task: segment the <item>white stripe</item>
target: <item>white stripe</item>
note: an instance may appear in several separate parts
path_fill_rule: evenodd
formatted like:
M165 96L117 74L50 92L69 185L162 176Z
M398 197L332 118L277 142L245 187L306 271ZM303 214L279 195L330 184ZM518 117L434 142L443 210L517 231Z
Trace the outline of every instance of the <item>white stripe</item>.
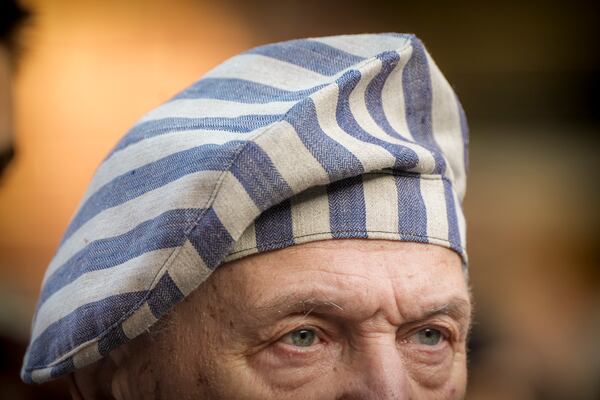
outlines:
M170 101L162 105L143 116L137 124L163 118L234 118L249 115L271 115L284 114L298 101L259 103L247 103L207 98L201 98L197 99L179 99Z
M195 130L176 132L156 136L140 141L114 153L98 168L92 181L80 205L81 205L100 188L118 176L173 154L206 144L215 144L219 145L236 140L247 140L255 133L266 128L262 127L254 131L241 133L222 131Z
M374 77L380 72L382 65L381 60L374 60L369 65L368 69L361 71L361 76L357 85L349 96L349 104L351 112L358 124L368 133L374 137L386 142L393 144L399 144L414 151L418 157L418 162L416 166L409 171L413 172L426 173L431 173L435 167L435 161L430 151L417 144L396 138L389 135L374 121L369 112L366 103L366 91L369 84ZM396 110L397 114L403 113L403 109Z
M256 240L256 236L255 223L253 222L248 226L235 244L233 248L224 260L224 262L228 262L242 257L250 253L256 252L257 246Z
M350 135L340 128L336 119L336 106L338 101L339 89L337 85L333 85L311 96L314 100L318 121L321 128L328 136L343 146L358 158L366 171L378 170L393 167L395 163L395 157L385 149L375 144L362 141Z
M399 144L414 151L417 155L418 159L418 164L409 171L424 173L431 173L435 167L435 161L430 151L416 144L405 141L389 136L373 119L369 113L365 100L365 93L368 85L371 80L381 69L381 60L374 60L369 63L367 67L361 70L361 78L349 97L350 110L356 121L366 132L379 139L392 144ZM369 144L387 153L391 155L388 151L375 144ZM352 138L362 144L367 145L368 143ZM334 110L333 120L335 123L335 107ZM332 102L334 108L337 103L337 98L336 102ZM319 97L321 94L317 94L312 97ZM339 128L336 122L335 126ZM319 109L317 106L317 113Z
M464 251L466 251L467 240L466 229L466 223L464 214L461 205L460 201L457 194L455 190L452 190L452 193L454 201L455 207L458 226L459 231L460 243Z
M290 63L278 60L274 58L256 54L242 54L232 58L207 73L203 78L219 78L242 79L274 87L283 90L294 91L307 89L322 84L334 81L336 77L328 77L301 67Z
M367 231L378 232L398 232L398 196L395 177L391 175L375 174L365 174L363 177L363 186L366 210L366 227Z
M72 282L64 286L49 297L39 308L32 332L31 342L35 341L51 324L63 318L81 306L104 299L110 296L131 292L149 290L149 286L153 281L157 273L164 264L168 256L173 252L174 248L166 248L145 253L114 267L85 273Z
M444 189L444 185L442 179L419 177L420 184L420 190L426 210L427 220L427 237L447 241L448 239L448 217L446 211L446 206Z
M346 35L318 38L312 38L309 40L317 41L354 55L365 58L369 58L386 51L395 50L400 50L405 47L410 39L390 35L372 34L361 34L359 35Z
M360 79L359 81L349 96L349 105L351 113L354 117L359 125L368 133L380 139L390 143L399 143L399 140L388 135L381 129L371 116L366 105L366 91L369 84L374 77L381 71L382 63L379 59L372 61L368 70L361 71Z
M76 253L86 247L89 242L117 236L128 232L140 224L156 217L169 210L185 208L201 208L206 206L217 180L222 173L221 171L203 171L190 174L144 194L119 205L102 211L84 224L68 238L58 250L47 270L45 280Z
M260 213L260 211L237 178L229 172L225 172L221 185L212 204L212 207L222 224L235 241L242 235L245 229Z
M278 171L291 188L294 193L298 193L310 186L329 184L329 178L326 171L305 146L298 136L293 126L286 121L281 121L277 126L276 132L268 132L271 134L258 136L255 141L268 156Z
M136 337L148 329L148 327L155 323L157 320L153 314L147 302L144 302L141 307L136 310L127 320L122 323L122 327L123 331L128 338L132 339Z
M293 228L293 235L296 243L301 243L307 241L309 236L317 234L324 234L323 239L332 238L331 234L329 204L326 186L318 186L309 189L291 198L291 212Z
M388 77L382 89L382 105L386 118L393 129L401 135L411 141L415 141L408 126L406 117L404 93L402 79L404 68L411 56L413 50L412 46L408 46L405 50L399 53L400 59Z
M46 368L33 370L31 373L31 379L36 383L43 383L51 379L51 374L53 367L48 367Z
M104 357L100 353L98 347L98 343L96 340L95 342L89 343L86 347L82 348L75 353L72 358L75 369L78 369L86 366Z
M177 260L177 263L168 263L167 272L184 297L197 288L201 283L205 281L212 272L206 265L204 261L200 256L190 241L186 240L179 250L173 256L173 260Z
M464 155L463 140L458 106L456 97L451 87L431 57L427 53L427 58L431 75L432 93L432 127L435 140L443 153L449 165L447 174L454 184L460 199L463 198L466 188L466 174L464 162Z

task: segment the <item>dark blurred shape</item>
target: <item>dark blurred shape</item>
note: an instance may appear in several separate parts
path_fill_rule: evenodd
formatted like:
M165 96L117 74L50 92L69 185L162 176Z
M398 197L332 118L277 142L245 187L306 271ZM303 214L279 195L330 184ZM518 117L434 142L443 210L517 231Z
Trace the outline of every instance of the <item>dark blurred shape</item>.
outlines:
M3 0L0 4L0 44L7 47L13 53L19 50L19 43L17 37L19 30L23 25L30 13L17 2L12 0Z
M0 176L6 167L14 157L15 151L14 152L14 147L12 143L9 143L7 148L0 148Z
M69 399L68 390L66 382L61 380L51 382L45 386L26 385L21 382L19 378L19 369L25 349L23 344L0 334L0 398L8 400L56 400Z
M10 82L13 69L21 49L18 39L18 33L29 15L29 12L22 7L18 2L11 0L3 0L0 4L0 176L14 156L15 152L13 141L11 114L12 95Z

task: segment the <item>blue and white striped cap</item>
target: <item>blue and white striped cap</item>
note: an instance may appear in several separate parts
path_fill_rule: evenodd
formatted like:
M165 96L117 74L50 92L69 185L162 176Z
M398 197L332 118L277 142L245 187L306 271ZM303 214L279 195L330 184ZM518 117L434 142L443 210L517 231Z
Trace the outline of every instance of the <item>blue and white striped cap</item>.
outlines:
M209 72L205 77L141 119L116 146L100 166L46 273L21 376L25 382L43 382L94 362L132 338L140 335L198 286L223 262L251 254L317 240L343 238L374 238L439 244L458 252L466 265L464 217L460 206L466 187L467 129L463 112L455 93L415 35L367 34L298 40L262 46L235 56Z

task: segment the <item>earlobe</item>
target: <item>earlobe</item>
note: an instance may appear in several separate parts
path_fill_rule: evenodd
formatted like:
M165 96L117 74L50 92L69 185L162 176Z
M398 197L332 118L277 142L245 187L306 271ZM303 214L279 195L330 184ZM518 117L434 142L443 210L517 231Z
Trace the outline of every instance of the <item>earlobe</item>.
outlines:
M73 400L112 400L116 398L112 395L111 387L113 378L117 369L116 365L110 357L106 357L98 362L76 371L69 375L70 380L69 385L69 389Z
M72 398L84 400L118 400L147 399L154 398L157 388L150 369L147 368L149 362L147 358L147 343L138 340L128 343L114 350L95 363L75 371L72 375L70 385Z
M74 373L70 373L66 378L68 382L69 391L72 400L84 400L83 396L81 394L76 382L74 378Z

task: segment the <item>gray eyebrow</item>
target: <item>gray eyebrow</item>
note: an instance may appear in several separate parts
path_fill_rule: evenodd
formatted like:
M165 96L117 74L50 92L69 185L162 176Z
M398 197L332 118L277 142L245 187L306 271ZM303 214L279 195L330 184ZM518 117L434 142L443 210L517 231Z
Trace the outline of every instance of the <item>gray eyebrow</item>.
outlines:
M278 314L289 313L302 313L306 316L315 311L332 309L336 309L340 311L346 311L343 306L330 300L313 297L302 298L298 300L296 295L287 295L279 299L274 303L258 308L259 313L273 313L274 311ZM410 321L420 321L428 319L441 314L447 315L458 321L470 320L470 302L460 297L453 297L448 302L430 309L423 313L418 315L414 315L410 317Z
M438 315L447 315L461 324L461 333L465 333L470 329L472 317L471 308L471 303L468 301L460 297L454 297L448 302L437 307L432 308L421 315L416 317L413 322L420 322L425 321Z
M467 310L471 309L470 308L470 303L462 298L452 298L449 302L442 305L438 307L433 308L424 314L425 317L428 317L432 315L443 314L448 315L457 319L466 319L470 316Z
M266 315L275 313L278 314L302 313L305 317L316 311L321 311L335 309L341 311L346 310L342 306L335 302L325 299L314 297L307 297L303 298L293 294L284 296L269 304L258 307L256 309L260 315Z
M313 309L317 307L322 308L335 308L341 311L344 311L344 308L338 304L332 301L326 300L322 300L314 298L310 298L301 301L303 307L311 307L311 309Z
M321 314L326 314L330 312L345 314L344 313L352 312L342 305L323 297L318 292L304 295L296 294L289 294L273 299L267 304L259 306L255 305L254 312L246 313L258 324L264 324L266 320L270 320L277 319L277 316L281 317L293 314L299 315L305 318L314 313ZM437 316L446 315L458 323L461 335L468 336L472 325L472 308L470 298L466 299L460 296L453 296L441 304L432 306L428 309L410 314L404 315L405 321L401 324L407 326L425 322Z

